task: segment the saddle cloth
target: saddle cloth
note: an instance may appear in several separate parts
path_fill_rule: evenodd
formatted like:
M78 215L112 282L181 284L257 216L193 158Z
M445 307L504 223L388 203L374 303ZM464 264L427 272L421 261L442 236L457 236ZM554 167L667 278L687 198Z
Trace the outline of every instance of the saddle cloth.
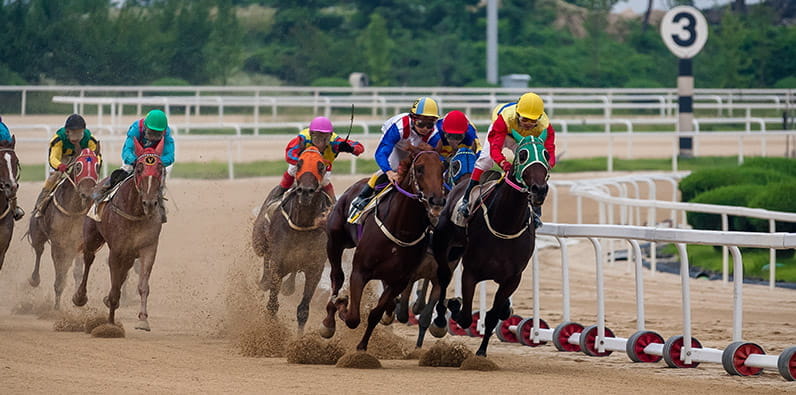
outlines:
M373 210L377 206L379 202L387 193L393 189L393 184L389 184L384 188L376 194L361 211L357 211L349 205L349 209L353 211L347 220L350 224L360 224L364 218L366 214Z
M481 197L490 193L496 186L499 180L490 180L483 184L474 186L470 193L468 201L468 211L470 214L469 218L462 216L460 209L463 203L464 195L456 201L456 202L451 213L451 220L456 226L465 227L469 221L477 207L477 206L481 204Z
M94 202L88 211L86 215L90 218L96 222L101 222L101 216L103 209L107 203L113 198L122 184L128 179L132 177L131 175L118 183L109 190L102 199Z

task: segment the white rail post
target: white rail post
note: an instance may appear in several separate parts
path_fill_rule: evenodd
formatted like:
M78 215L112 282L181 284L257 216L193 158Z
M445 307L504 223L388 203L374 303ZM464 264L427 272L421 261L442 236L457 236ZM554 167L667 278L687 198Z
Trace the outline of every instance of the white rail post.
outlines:
M691 357L692 353L691 313L690 298L690 288L689 264L686 246L684 243L676 243L680 258L681 295L682 295L683 332L683 351L681 354L681 360L687 365L692 363Z

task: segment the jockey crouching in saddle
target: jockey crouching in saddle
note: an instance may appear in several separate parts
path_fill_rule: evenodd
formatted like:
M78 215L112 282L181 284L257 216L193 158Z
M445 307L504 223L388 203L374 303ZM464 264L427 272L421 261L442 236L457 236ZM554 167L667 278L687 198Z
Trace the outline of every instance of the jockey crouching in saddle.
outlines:
M25 213L23 209L17 205L17 198L14 190L14 196L8 197L8 202L10 209L13 214L13 217L16 222L22 219ZM0 117L0 141L12 141L12 136L8 128L2 121L2 117Z
M95 153L99 162L101 163L100 144L86 127L85 119L78 114L72 114L67 118L64 126L57 131L50 141L48 159L50 167L50 176L46 179L43 187L37 199L33 213L34 217L40 217L52 197L52 193L61 180L65 177L69 164L78 156L83 149L87 148Z
M436 148L447 163L461 148L468 148L477 156L481 148L475 127L462 111L455 110L448 113L436 122L437 133L429 139L429 145Z
M116 185L127 178L132 174L137 157L135 153L135 142L136 138L144 149L153 147L160 143L161 139L165 139L161 159L166 171L161 187L161 191L159 195L159 205L161 212L161 218L163 223L167 222L165 207L163 203L163 194L162 189L165 185L165 177L170 171L175 159L175 149L171 129L169 128L166 114L160 110L152 110L145 117L132 123L128 130L121 154L123 163L122 167L113 171L111 175L102 181L96 190L93 197L98 202L102 201L107 193Z
M297 171L297 164L299 157L303 151L311 146L316 147L328 163L327 170L321 183L324 192L335 201L336 197L330 177L333 162L341 152L352 153L355 157L364 152L364 146L357 141L341 138L334 132L332 122L326 117L320 116L313 119L308 128L303 130L287 144L285 157L289 167L283 174L280 184L274 188L266 199L267 203L280 199L289 188L293 185Z
M535 93L527 93L522 95L517 103L509 103L496 107L492 115L493 121L489 129L487 140L477 161L464 195L459 211L463 217L469 217L469 201L470 193L474 186L480 182L480 178L483 172L492 168L495 163L505 172L509 171L511 164L505 157L502 151L503 147L514 150L518 142L510 136L513 130L524 137L531 135L538 137L546 132L544 144L546 150L549 155L548 161L551 168L555 165L555 131L547 115L544 111L544 104L541 98ZM534 228L542 227L541 214L541 207L532 207L534 214Z
M387 182L397 183L399 174L396 170L401 160L409 155L407 149L409 145L417 145L421 142L428 143L438 132L436 123L439 118L439 109L436 101L428 97L421 97L414 102L409 113L402 113L394 116L386 121L382 127L382 136L375 154L375 159L380 169L372 176L352 203L349 213L348 221L354 224L361 212L375 195L376 187Z

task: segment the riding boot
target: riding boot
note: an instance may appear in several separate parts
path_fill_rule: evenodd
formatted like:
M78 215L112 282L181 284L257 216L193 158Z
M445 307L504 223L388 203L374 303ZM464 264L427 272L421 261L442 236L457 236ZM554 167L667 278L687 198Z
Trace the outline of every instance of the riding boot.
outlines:
M97 185L92 192L91 198L98 202L104 198L106 194L112 187L112 177L106 177L102 183Z
M13 213L13 217L15 221L19 221L20 220L24 217L25 213L25 212L22 208L17 205L17 199L17 197L10 198L9 203Z
M48 191L45 187L40 193L37 198L32 214L37 218L41 216L46 206L50 199L50 195L51 191Z
M463 195L461 206L459 208L459 212L462 217L466 218L470 216L469 207L469 198L473 188L480 182L470 179L468 184Z
M541 219L542 212L541 211L541 206L532 206L533 216L533 221L534 229L536 229L540 228L543 224L542 220Z
M366 184L363 188L359 194L352 202L352 208L353 208L359 211L362 211L374 195L375 189L370 186Z

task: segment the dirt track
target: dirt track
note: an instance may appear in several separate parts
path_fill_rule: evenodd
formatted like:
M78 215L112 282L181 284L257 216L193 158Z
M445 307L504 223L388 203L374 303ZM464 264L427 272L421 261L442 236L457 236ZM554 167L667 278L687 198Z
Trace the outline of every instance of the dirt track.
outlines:
M696 369L666 369L664 363L634 365L620 352L605 358L592 358L579 353L559 353L550 345L533 348L493 341L488 352L502 370L495 372L466 372L451 368L420 368L415 360L381 360L385 369L362 371L323 366L291 365L283 358L252 358L240 356L228 334L230 327L247 324L230 316L228 300L263 305L262 299L249 301L234 285L235 273L244 273L251 286L257 279L260 264L248 246L252 213L277 178L230 181L169 181L169 222L165 225L152 279L149 308L152 333L132 330L137 314L137 297L131 287L127 294L130 298L116 315L128 331L124 339L96 339L84 333L53 332L54 318L39 319L33 314L12 314L12 310L45 311L52 298L53 268L48 256L43 261L41 286L33 290L27 283L34 257L28 242L20 239L28 220L19 223L0 277L0 385L5 393L100 392L151 392L386 393L484 393L526 393L530 391L603 393L616 392L675 393L686 389L691 393L783 392L796 390L793 382L785 382L774 370L766 370L761 377L729 377L719 365L703 364ZM796 291L745 285L744 338L757 342L773 355L796 343ZM692 282L693 333L706 347L725 348L732 338L731 287L714 282ZM647 327L667 337L682 333L678 276L646 273ZM623 262L606 268L606 322L617 336L628 337L636 330L632 274ZM594 257L588 242L571 246L572 319L587 325L595 323ZM559 249L542 250L541 316L553 327L561 321ZM105 253L100 254L90 277L89 306L106 311L100 302L109 289ZM531 277L528 271L514 299L515 314L531 316ZM317 328L328 292L317 291L307 329ZM30 208L41 185L27 182L20 189L20 204ZM295 297L284 299L280 315L291 330L295 324ZM416 328L394 323L391 330L408 341L414 338ZM62 304L70 310L73 286L70 275ZM335 177L338 193L353 181L352 177ZM563 210L561 222L574 221L574 210ZM478 340L458 337L475 350Z

